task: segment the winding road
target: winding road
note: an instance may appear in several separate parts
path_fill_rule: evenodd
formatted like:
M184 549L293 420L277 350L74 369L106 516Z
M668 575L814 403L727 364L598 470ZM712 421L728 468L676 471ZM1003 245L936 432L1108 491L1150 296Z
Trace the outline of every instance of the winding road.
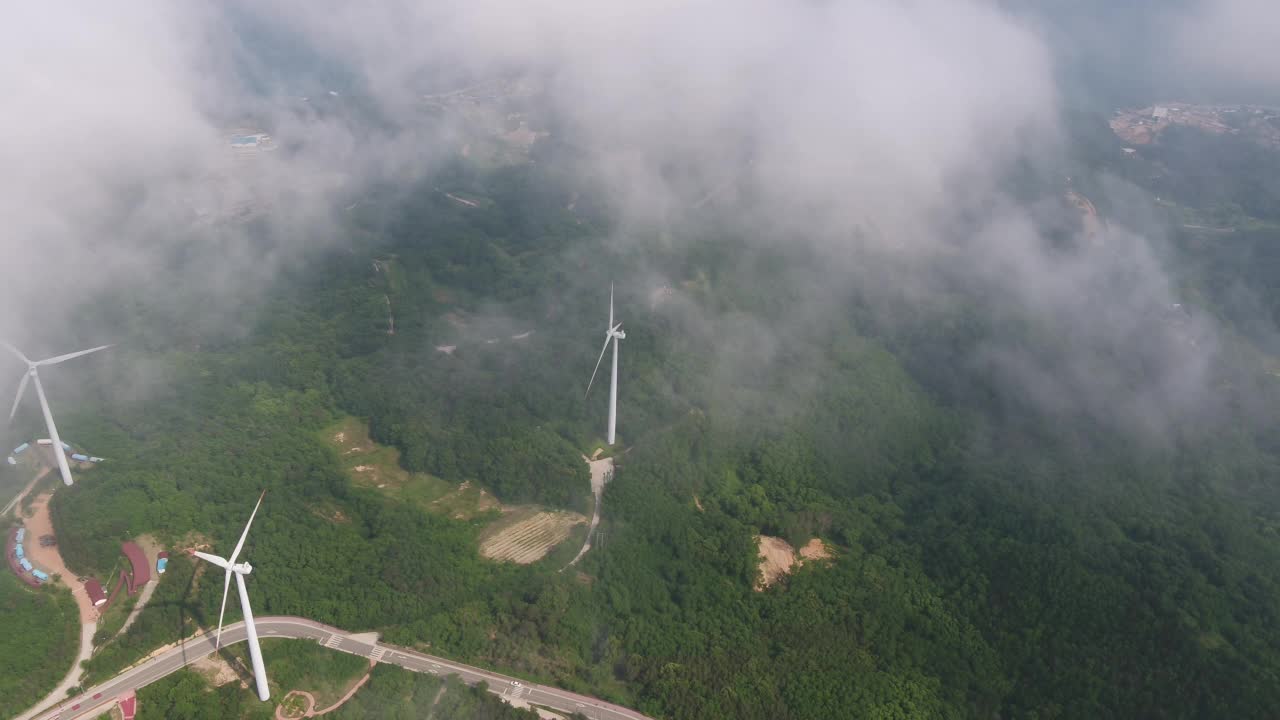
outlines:
M257 619L256 624L260 638L312 639L328 648L368 658L375 662L390 663L411 671L430 673L444 676L456 675L469 685L487 682L490 691L508 701L543 706L565 714L580 713L591 720L651 720L637 712L593 698L552 687L522 682L510 677L383 643L371 642L368 634L353 634L303 618L284 616L270 616ZM191 663L215 652L213 635L201 633L163 650L113 678L61 703L56 707L35 716L36 720L71 720L75 718L93 718L107 711L118 697L161 679ZM224 645L229 645L246 640L243 621L223 628Z

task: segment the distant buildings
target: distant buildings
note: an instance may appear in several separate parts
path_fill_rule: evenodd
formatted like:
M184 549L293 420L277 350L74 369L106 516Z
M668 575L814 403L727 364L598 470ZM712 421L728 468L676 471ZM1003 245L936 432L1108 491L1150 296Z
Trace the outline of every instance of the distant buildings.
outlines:
M274 151L277 147L275 142L270 135L260 132L235 132L229 136L229 145L232 150L240 154L251 154Z

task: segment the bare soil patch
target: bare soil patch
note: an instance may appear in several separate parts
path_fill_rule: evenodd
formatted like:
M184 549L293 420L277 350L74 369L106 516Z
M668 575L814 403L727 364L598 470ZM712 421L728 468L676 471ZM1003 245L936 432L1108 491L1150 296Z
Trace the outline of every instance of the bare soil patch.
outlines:
M454 519L465 520L495 510L505 513L513 512L511 508L504 508L496 498L483 489L475 486L469 481L464 481L453 491L432 501L429 506L433 510L449 514Z
M351 522L350 518L339 508L331 506L313 506L312 511L316 516L335 524L347 524Z
M587 518L577 513L540 511L524 517L516 517L513 522L505 518L497 523L502 527L481 542L480 551L485 558L522 564L530 564L542 558L553 548L568 537L574 526L587 523Z
M59 581L71 590L79 609L81 625L95 624L98 619L98 612L93 606L82 583L76 581L76 576L66 568L56 545L46 547L37 542L24 544L28 556L36 566L59 576ZM46 535L55 535L48 509L51 493L44 493L35 498L32 503L29 516L24 521L28 536L37 538Z
M817 538L811 539L798 553L785 541L780 538L757 535L760 577L755 586L756 591L762 591L771 586L784 576L790 573L794 567L810 562L816 562L831 559L832 554L823 541Z
M238 681L239 677L235 670L231 667L221 655L216 653L200 659L191 664L191 669L201 675L213 687L219 687L229 683Z
M760 578L757 582L755 590L761 591L772 585L780 578L789 573L795 562L795 551L788 543L779 538L760 535L757 537L758 547Z
M817 538L813 538L799 551L801 558L801 562L823 560L832 558L832 554L823 541Z

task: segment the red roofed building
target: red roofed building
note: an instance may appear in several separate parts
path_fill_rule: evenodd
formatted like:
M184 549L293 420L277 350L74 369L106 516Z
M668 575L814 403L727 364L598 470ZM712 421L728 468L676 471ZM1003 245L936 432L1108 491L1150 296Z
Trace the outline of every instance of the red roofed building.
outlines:
M128 695L119 697L118 702L124 720L133 720L136 713L136 695L131 691Z
M100 583L95 578L90 578L84 584L88 596L95 607L103 605L107 602L107 597Z
M130 561L132 568L132 573L129 579L129 595L133 594L150 580L150 564L144 552L135 542L124 542L122 546L122 552Z

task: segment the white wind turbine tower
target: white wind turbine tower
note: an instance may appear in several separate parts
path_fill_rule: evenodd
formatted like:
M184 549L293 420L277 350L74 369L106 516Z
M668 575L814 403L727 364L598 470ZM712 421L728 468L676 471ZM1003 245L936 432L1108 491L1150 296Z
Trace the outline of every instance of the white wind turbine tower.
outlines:
M612 369L608 421L607 444L612 446L615 440L618 376L618 341L626 337L625 332L621 331L621 323L614 325L613 288L611 283L609 310L609 322L604 345L588 385L586 393L589 393L605 353L608 349L611 340L613 344Z
M71 486L73 481L62 444L38 374L38 367L53 365L112 347L107 345L37 361L32 361L16 348L8 343L0 343L23 362L27 364L27 369L22 378L8 419L12 420L21 401L29 380L34 379L35 387L52 444L52 448L64 485Z
M246 588L244 577L252 572L252 566L248 562L236 564L236 559L243 547L253 520L265 494L264 490L253 510L244 530L229 559L198 551L194 552L195 555L225 570L224 590L215 647L220 647L220 638L227 597L232 575L235 575L245 625L250 656L259 699L265 702L270 698L266 675L253 616Z

